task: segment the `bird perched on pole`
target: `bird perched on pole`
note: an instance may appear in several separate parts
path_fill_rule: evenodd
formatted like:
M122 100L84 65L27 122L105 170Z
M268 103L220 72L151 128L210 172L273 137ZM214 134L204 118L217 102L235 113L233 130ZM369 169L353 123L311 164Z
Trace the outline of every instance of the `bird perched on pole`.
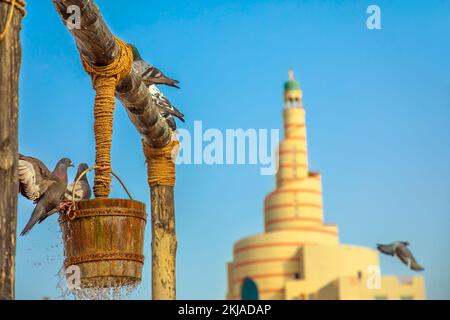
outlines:
M166 76L159 70L143 60L137 48L132 44L128 44L133 52L133 69L141 76L144 83L148 88L152 99L160 110L160 115L165 119L172 130L176 131L176 124L174 116L178 118L184 123L184 116L178 109L173 106L170 102L156 86L158 84L163 84L178 88L177 84L180 83L176 80L171 79Z
M89 168L86 163L81 163L78 167L76 176L72 183L68 184L65 194L65 199L71 202L75 199L76 200L86 200L91 198L92 192L86 175L83 175L78 182L75 188L74 193L75 191L75 195L73 198L73 187L75 183L83 172Z
M170 78L164 75L160 70L143 60L138 49L134 45L129 43L128 44L132 51L133 55L133 63L132 67L142 78L144 84L148 87L155 84L162 84L178 88L180 88L176 85L180 82Z
M53 171L50 171L41 160L19 154L19 164L18 168L19 184L19 192L29 200L33 200L36 205L28 222L21 233L22 236L28 233L37 222L41 222L51 215L59 210L64 197L67 186L67 167L73 167L73 163L70 159L66 158L59 160Z
M184 115L176 108L169 101L155 85L151 85L149 88L149 91L155 103L160 110L160 113L163 118L165 118L172 130L176 131L176 124L174 118L174 116L184 122Z
M401 261L411 269L415 271L422 271L425 269L420 265L418 264L414 257L412 253L407 247L410 243L406 241L397 241L390 244L377 244L377 249L384 254L398 257Z

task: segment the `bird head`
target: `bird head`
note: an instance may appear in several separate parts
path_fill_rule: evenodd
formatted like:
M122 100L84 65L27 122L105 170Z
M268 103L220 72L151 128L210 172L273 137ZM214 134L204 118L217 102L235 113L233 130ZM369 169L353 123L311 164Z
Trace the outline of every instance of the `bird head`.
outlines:
M407 241L403 241L399 242L401 243L405 246L409 246L411 244Z
M53 172L56 176L65 181L67 181L67 169L68 167L72 167L74 166L72 162L69 158L61 158L63 159L59 160Z
M129 48L130 47L133 54L133 57L134 61L142 60L142 59L138 50L133 44L129 43L128 44Z
M77 173L76 175L76 179L85 171L90 167L85 163L82 163L78 165ZM86 175L83 176L86 177Z
M63 158L58 162L57 166L62 167L74 167L74 165L72 161L68 158Z
M80 173L81 173L89 168L87 164L86 163L83 163L79 164L77 172Z

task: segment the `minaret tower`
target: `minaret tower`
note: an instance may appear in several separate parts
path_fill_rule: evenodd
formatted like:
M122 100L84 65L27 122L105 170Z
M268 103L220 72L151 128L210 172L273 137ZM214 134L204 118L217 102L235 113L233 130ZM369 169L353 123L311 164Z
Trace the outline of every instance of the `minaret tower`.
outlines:
M302 104L302 91L299 84L294 78L293 70L289 70L289 80L284 84L284 107L283 111L284 125L284 137L279 146L279 168L276 178L276 189L267 195L264 201L264 212L265 228L264 233L250 236L235 243L233 261L229 266L229 298L241 297L242 292L252 292L252 288L257 286L260 299L283 299L286 295L285 286L288 281L304 279L306 266L300 256L304 247L321 245L328 246L338 245L338 229L337 225L324 224L323 220L321 175L317 173L309 171L305 119L305 111Z
M276 188L264 199L264 219L265 229L263 233L250 235L235 242L233 249L233 259L228 265L228 286L227 299L255 300L260 299L367 299L382 298L397 299L402 296L423 298L423 278L417 277L408 285L399 284L393 277L382 277L382 290L370 290L366 284L368 266L375 266L379 264L377 251L370 248L339 244L337 225L324 223L322 204L322 179L320 173L309 171L305 114L302 102L302 91L291 69L288 80L284 85L284 138L279 145L278 171L276 177Z
M298 82L294 78L293 69L289 70L289 79L284 86L284 109L283 113L284 119L284 127L285 139L281 143L279 147L279 170L277 176L277 187L281 187L285 185L308 176L308 161L305 116L305 112L302 105L302 99L303 93Z
M307 139L305 117L305 112L302 101L303 93L298 82L294 78L293 70L289 70L289 79L284 85L284 139L279 146L279 169L277 175L277 189L265 198L265 232L279 230L300 230L308 226L323 226L323 221L321 177L319 173L310 172L308 165Z

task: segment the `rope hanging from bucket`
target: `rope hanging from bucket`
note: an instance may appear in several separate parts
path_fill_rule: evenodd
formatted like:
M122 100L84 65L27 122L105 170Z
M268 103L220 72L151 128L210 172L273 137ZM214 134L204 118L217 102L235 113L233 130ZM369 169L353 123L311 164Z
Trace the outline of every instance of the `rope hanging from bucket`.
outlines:
M179 145L179 140L173 140L168 144L161 148L155 148L150 146L143 141L143 148L144 154L147 160L148 180L148 184L151 186L175 186L175 159L178 153Z
M93 65L82 56L81 57L84 69L91 77L94 89L96 93L94 104L94 130L96 145L96 159L95 174L93 190L96 198L107 198L110 192L111 176L111 158L110 154L112 139L112 134L113 120L115 105L115 90L117 85L131 70L133 59L132 51L122 39L116 38L116 42L119 50L116 58L110 65L104 66L97 66Z
M5 38L13 17L14 8L18 9L22 15L23 16L27 15L26 14L26 9L25 11L26 2L22 0L0 0L0 2L2 2L10 5L11 7L9 12L7 18L4 29L0 33L0 41L4 39Z

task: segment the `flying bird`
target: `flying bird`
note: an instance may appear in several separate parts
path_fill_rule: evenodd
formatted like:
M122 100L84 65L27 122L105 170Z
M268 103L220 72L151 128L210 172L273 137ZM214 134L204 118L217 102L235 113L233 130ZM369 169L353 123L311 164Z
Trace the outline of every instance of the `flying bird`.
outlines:
M180 82L170 78L164 75L160 70L143 60L138 49L134 45L129 43L128 44L132 51L133 55L133 60L132 68L142 77L144 84L148 87L154 84L162 84L178 88L180 88L176 85Z
M425 269L420 265L418 264L414 257L412 253L407 247L410 243L406 241L397 241L390 244L377 244L377 249L384 254L398 257L400 260L412 270L417 271L422 271Z
M19 192L25 197L33 201L36 205L28 222L21 233L22 236L28 233L37 222L41 222L51 215L59 210L62 201L64 197L67 186L67 167L73 167L73 163L70 159L66 158L59 160L53 171L50 171L41 160L19 154L19 166L18 170L19 182Z
M73 196L73 187L75 183L82 173L90 167L85 163L81 163L78 167L76 176L72 183L68 184L65 194L65 200L72 202L74 197L76 201L77 200L85 200L90 199L92 194L90 186L86 175L83 175L78 182L74 191L76 196Z

